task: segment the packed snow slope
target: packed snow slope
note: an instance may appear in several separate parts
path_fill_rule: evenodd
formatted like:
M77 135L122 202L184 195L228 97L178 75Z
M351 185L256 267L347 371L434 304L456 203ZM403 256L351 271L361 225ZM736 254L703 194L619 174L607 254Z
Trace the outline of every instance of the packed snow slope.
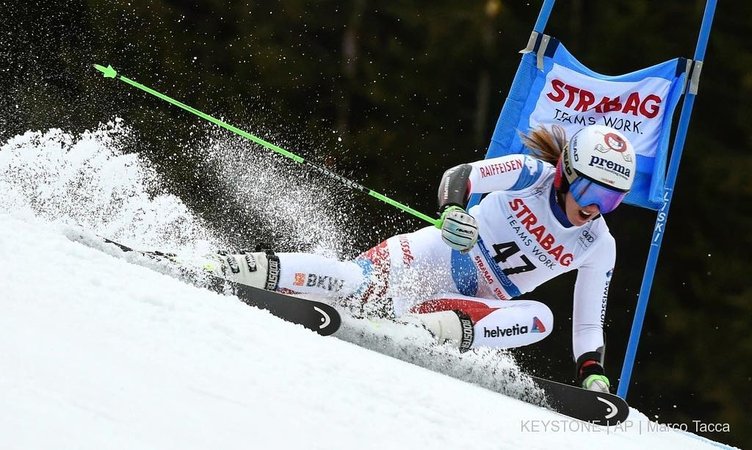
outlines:
M654 424L635 409L624 426L605 428L582 423L473 384L354 345L358 333L325 338L241 303L236 297L220 295L179 281L168 275L69 239L84 223L83 233L112 233L154 242L169 235L174 246L181 241L168 232L179 222L179 235L210 243L214 240L175 198L145 195L143 183L150 178L138 161L113 151L101 134L72 138L32 135L16 139L0 149L0 449L204 449L208 448L371 449L400 448L548 449L719 448L720 444ZM118 208L104 208L108 202L117 202Z
M212 293L68 240L56 227L39 223L35 218L1 213L0 218L0 292L0 352L3 361L0 376L0 447L7 449L84 448L179 448L183 449L230 448L438 448L539 449L595 447L613 450L633 448L707 448L711 445L676 432L652 431L644 417L635 418L631 427L600 428L569 420L559 432L543 430L566 419L549 411L359 347L335 338L324 338L239 302L236 298Z

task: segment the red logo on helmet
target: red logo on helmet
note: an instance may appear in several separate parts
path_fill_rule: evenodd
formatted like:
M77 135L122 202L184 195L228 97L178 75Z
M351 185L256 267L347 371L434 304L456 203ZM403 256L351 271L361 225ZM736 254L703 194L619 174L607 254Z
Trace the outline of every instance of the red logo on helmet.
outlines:
M633 161L631 155L627 153L628 145L624 138L615 133L609 132L603 135L603 139L604 145L598 143L594 149L601 153L606 153L612 150L621 154L625 161L629 162Z
M604 141L607 147L612 150L619 152L623 152L627 150L627 145L624 139L620 136L614 133L606 133L604 136Z

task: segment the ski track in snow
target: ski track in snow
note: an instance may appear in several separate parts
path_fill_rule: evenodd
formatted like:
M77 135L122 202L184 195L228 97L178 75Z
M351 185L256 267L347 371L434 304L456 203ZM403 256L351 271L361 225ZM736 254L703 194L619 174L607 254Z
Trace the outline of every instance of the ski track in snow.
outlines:
M498 393L514 396L534 395L511 358L498 351L459 353L446 347L425 348L425 333L388 322L344 318L343 327L335 337L324 338L225 296L177 281L156 265L121 255L105 247L100 251L68 239L74 233L107 235L149 248L160 245L191 252L207 251L222 242L175 197L152 193L159 180L141 159L118 152L117 137L128 132L117 122L76 137L55 130L16 137L0 148L0 354L0 449L98 448L313 448L440 448L463 447L497 449L580 448L584 445L613 450L632 448L715 448L724 446L688 433L660 430L634 408L626 425L608 428L588 425Z

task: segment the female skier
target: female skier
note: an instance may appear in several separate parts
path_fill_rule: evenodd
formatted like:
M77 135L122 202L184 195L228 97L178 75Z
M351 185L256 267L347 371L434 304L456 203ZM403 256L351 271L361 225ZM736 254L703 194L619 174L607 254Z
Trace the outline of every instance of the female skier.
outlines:
M388 304L391 314L416 319L441 342L452 342L463 350L481 346L508 348L531 344L545 338L554 327L551 309L537 301L516 299L562 273L577 269L573 303L573 347L579 383L586 389L608 392L610 385L603 368L604 337L603 329L608 289L615 262L615 242L602 216L616 209L630 189L634 178L636 157L630 142L619 132L603 125L588 126L575 133L567 143L564 129L555 125L549 130L542 127L521 138L534 156L516 154L459 165L444 172L439 186L440 228L432 226L390 238L351 261L338 261L314 254L265 252L223 256L213 271L239 283L287 293L303 293L340 298L374 312ZM470 194L487 194L477 205L465 211Z

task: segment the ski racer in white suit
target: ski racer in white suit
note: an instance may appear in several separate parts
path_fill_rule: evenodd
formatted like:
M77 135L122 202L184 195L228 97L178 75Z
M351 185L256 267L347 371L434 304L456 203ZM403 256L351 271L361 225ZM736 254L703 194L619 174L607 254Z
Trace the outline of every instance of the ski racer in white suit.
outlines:
M223 264L223 274L234 281L288 293L306 293L341 298L368 311L368 305L384 305L383 299L389 298L393 315L417 319L441 342L453 342L464 350L481 346L508 348L531 344L545 338L553 328L553 316L549 308L538 301L514 299L559 275L577 269L573 306L573 347L579 382L587 389L608 391L610 384L603 371L603 329L608 289L615 262L615 243L602 215L615 209L631 188L637 159L631 145L621 133L609 127L597 125L582 128L567 142L564 130L556 125L549 130L542 127L521 138L534 156L516 154L460 165L446 171L439 186L440 228L430 226L408 234L394 236L350 261L338 261L315 254L270 252L228 256L229 264ZM470 193L486 194L481 201L465 212Z

